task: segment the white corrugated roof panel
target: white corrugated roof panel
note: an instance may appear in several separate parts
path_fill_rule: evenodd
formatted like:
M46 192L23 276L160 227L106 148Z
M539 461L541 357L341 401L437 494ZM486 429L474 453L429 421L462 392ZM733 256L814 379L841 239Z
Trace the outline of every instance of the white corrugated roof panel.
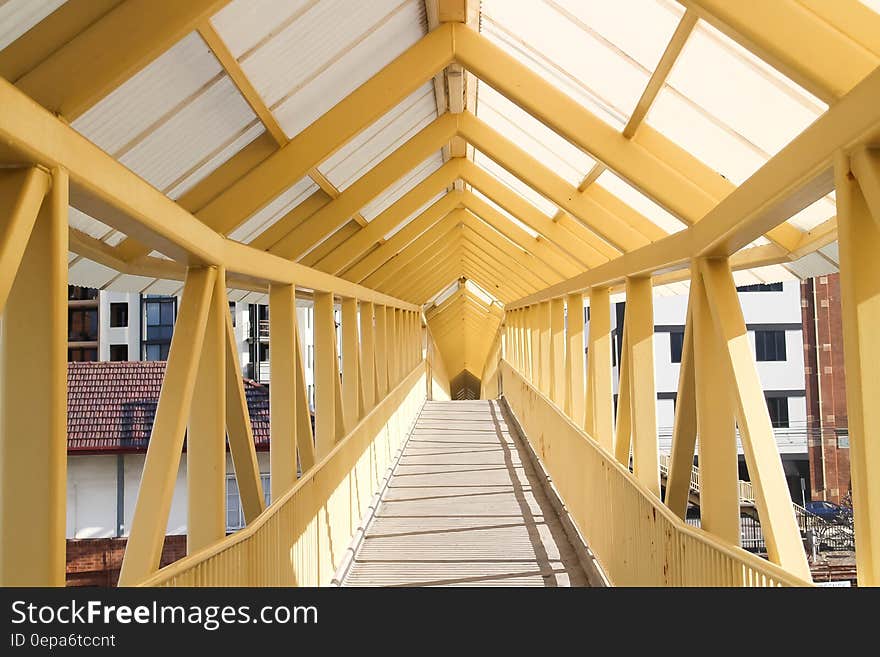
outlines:
M153 283L147 286L142 293L152 295L173 295L182 289L182 282L176 280L156 279Z
M434 172L443 165L442 154L438 151L415 168L409 173L386 189L361 209L362 216L369 222Z
M390 231L383 236L383 240L388 240L403 228L414 220L426 210L443 197L446 193L446 191L439 193L405 219Z
M275 28L239 57L243 69L288 136L293 137L421 38L427 32L423 0L375 0L370 2L352 3L347 0L320 0L277 24ZM228 24L219 28L226 42L242 47L242 39L235 34L237 27ZM277 10L272 16L276 21L281 15Z
M537 208L541 212L549 217L553 217L558 209L556 205L538 192L480 151L474 150L474 162L487 171L504 184Z
M211 18L212 25L222 38L233 56L238 59L267 40L315 4L314 0L233 0Z
M116 234L122 235L113 228L71 206L68 209L68 222L71 227L91 237L103 241L112 237Z
M473 189L472 193L485 202L513 223L526 232L533 238L537 238L539 233L518 219L501 206L477 189Z
M806 278L834 273L838 271L837 266L824 257L818 252L814 252L806 255L792 262L785 263L787 268L801 278Z
M686 227L680 220L627 183L609 170L605 170L596 180L596 184L603 188L610 193L641 214L668 233L678 232Z
M283 192L229 233L229 238L245 243L249 242L279 220L292 209L318 190L318 187L311 178L305 177Z
M388 155L437 118L436 102L432 83L428 83L422 86L398 105L351 140L318 167L319 171L323 174L341 191L345 189Z
M101 289L109 282L118 276L118 272L115 270L93 261L86 258L80 258L68 266L68 282L72 285Z
M58 8L64 4L65 0L9 0L0 3L0 50L5 48Z
M832 197L822 197L791 217L787 222L804 231L809 231L825 221L835 216L836 212L836 204Z
M140 292L150 285L155 279L151 277L138 276L129 274L122 274L107 285L105 289L113 291L126 292Z

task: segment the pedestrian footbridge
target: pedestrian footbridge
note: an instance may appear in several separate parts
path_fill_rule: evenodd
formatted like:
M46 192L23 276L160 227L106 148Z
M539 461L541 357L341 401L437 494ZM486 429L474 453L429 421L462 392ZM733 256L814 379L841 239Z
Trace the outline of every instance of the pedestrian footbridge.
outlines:
M5 0L0 12L0 585L63 585L65 572L66 358L79 339L67 326L67 284L146 295L176 295L180 302L119 582L128 586L489 585L807 585L811 576L735 287L840 271L849 437L859 585L880 585L880 201L880 12L857 0L551 2L544 0L316 0L306 3L227 0L76 2ZM270 357L270 504L266 505L245 396L238 334L228 302L269 305L268 340L252 358ZM657 436L653 298L663 293L688 295L670 462L660 464ZM183 446L186 450L187 557L158 569ZM737 434L750 476L749 500L764 532L767 560L741 549ZM226 456L230 456L247 527L226 536ZM684 522L697 455L701 529Z

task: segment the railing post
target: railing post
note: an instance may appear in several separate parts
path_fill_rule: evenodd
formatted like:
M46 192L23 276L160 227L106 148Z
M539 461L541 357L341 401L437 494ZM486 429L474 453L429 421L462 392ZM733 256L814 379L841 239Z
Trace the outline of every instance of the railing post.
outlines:
M376 374L375 351L374 310L374 304L370 302L361 302L359 316L361 347L361 360L360 367L362 374L362 382L365 410L366 414L373 409L376 403Z
M225 319L229 309L226 292L226 277L224 268L218 268L214 280L213 289L205 325L201 356L199 360L187 433L187 554L191 554L225 537L226 524L226 476L226 414Z
M588 355L587 398L585 430L609 452L613 451L614 434L612 372L612 362L611 357L612 341L610 320L611 316L610 290L606 287L597 287L590 290L590 319L588 341Z
M584 306L582 293L567 295L566 301L567 309L566 332L567 336L565 377L566 385L566 397L565 408L566 412L579 427L584 426L585 418L585 363L584 340Z
M633 473L653 494L660 498L658 441L656 421L656 397L654 373L654 351L653 290L650 277L628 277L626 281L626 313L630 382L630 395L633 459Z
M719 373L725 371L724 348L713 325L706 290L697 262L692 269L691 285L693 350L697 432L699 437L700 499L701 527L732 545L740 545L739 495L738 490L738 464L733 401L729 386L717 385Z
M877 373L880 368L880 275L880 160L876 150L862 150L854 154L851 165L842 154L835 161L844 348L855 532L858 582L860 586L880 586L880 428L880 380Z
M0 322L0 533L0 586L65 586L67 425L67 294L68 179L66 171L53 170L50 182L45 173L32 170L23 174L15 172L0 175L0 210L5 227L0 246L0 282L5 303Z
M545 396L550 396L552 370L551 357L551 310L549 301L545 301L539 304L538 309L539 342L540 348L539 381L539 388Z
M389 388L389 360L390 356L388 346L388 335L389 313L388 308L384 305L377 305L375 308L375 358L377 386L377 403L381 401L387 395Z
M296 444L297 422L296 365L296 334L297 327L295 285L271 284L269 290L269 318L270 326L269 337L270 343L269 350L271 362L269 394L270 398L271 441L270 446L270 483L272 500L279 499L296 481Z
M565 403L565 345L566 341L565 334L565 307L563 297L550 300L550 356L549 360L550 366L548 388L551 400L559 407L563 407Z
M314 292L314 368L315 392L316 458L320 461L335 445L338 430L337 425L337 400L340 393L340 383L339 368L336 353L336 336L333 294L329 292Z
M351 298L344 298L341 303L342 311L342 379L343 411L347 428L353 428L363 415L363 398L361 392L360 369L360 347L358 323L358 300Z

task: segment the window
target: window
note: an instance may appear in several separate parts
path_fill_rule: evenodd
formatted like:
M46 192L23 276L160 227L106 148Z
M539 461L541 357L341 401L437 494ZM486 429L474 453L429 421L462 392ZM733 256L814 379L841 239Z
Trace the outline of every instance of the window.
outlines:
M259 362L267 362L269 359L269 344L263 342L259 344L258 356Z
M231 317L231 322L233 327L237 326L236 325L236 302L230 300L229 305L229 309Z
M836 440L838 449L847 449L850 447L848 431L847 429L835 429Z
M670 347L671 363L681 363L684 333L683 331L673 331L669 333L670 339Z
M177 300L173 297L146 297L143 302L143 320L144 324L143 355L144 360L167 360L176 317Z
M99 295L99 291L96 289L84 287L69 285L68 288L68 300L74 301L75 300L79 301L84 300L92 300L97 299Z
M779 330L755 330L756 358L757 361L786 361L785 331Z
M144 344L144 360L151 361L156 361L167 360L170 349L170 343L157 343L153 344Z
M94 342L98 340L98 308L74 308L68 309L68 341L73 342Z
M768 397L766 400L771 421L773 428L789 428L788 399L785 397Z
M98 360L98 352L97 348L93 347L84 348L80 347L68 348L68 362L94 362Z
M309 344L307 347L307 368L314 368L314 345Z
M227 475L226 482L226 528L227 532L238 530L245 526L245 519L240 499L238 485L234 475ZM269 474L260 474L265 503L268 506L270 502L270 481Z
M110 346L110 361L128 361L128 344L115 344Z
M121 303L110 303L110 327L128 327L128 303L123 302Z
M738 292L779 292L783 291L783 284L779 281L778 283L762 284L756 284L740 286L736 288Z

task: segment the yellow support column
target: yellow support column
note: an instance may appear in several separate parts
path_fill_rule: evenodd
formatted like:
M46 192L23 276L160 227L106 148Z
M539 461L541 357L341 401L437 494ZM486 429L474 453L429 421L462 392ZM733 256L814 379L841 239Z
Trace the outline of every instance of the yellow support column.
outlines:
M8 278L6 304L0 320L0 586L65 586L67 423L67 245L68 179L66 171L54 170L50 189L39 207L37 200L39 189L31 196L26 185L0 191L0 197L10 193L27 202L21 212L25 215L41 207L35 218L18 215L25 224L18 236L19 246L3 251L3 275ZM11 263L13 250L21 254L20 263ZM15 212L1 220L18 223Z
M342 311L342 379L343 411L347 427L354 427L362 416L363 410L362 398L360 394L360 351L358 321L358 300L353 298L344 298L341 303Z
M315 400L316 457L319 460L328 454L336 442L336 395L339 388L339 372L336 354L336 334L334 316L334 305L332 293L316 292L314 296L314 366Z
M271 284L269 290L269 307L270 401L271 438L270 447L270 481L272 501L279 499L296 481L297 396L296 391L296 333L297 327L295 285Z
M159 565L183 445L186 422L189 416L207 320L217 272L215 268L190 268L187 273L180 306L147 452L130 531L119 579L120 586L131 586L154 572Z
M550 301L545 301L538 305L539 349L540 349L539 372L539 388L543 394L549 397L552 383L551 346L550 348L551 336Z
M226 532L226 449L225 322L229 309L226 293L226 278L224 269L218 267L205 325L202 352L200 356L187 432L186 472L187 478L187 554L192 554L223 538Z
M631 277L626 279L626 318L630 379L629 383L630 395L633 459L633 473L653 494L660 498L658 441L656 421L656 397L654 373L654 350L653 291L650 277Z
M565 329L565 307L563 298L559 297L550 301L550 359L549 390L551 400L561 408L565 406L565 391L566 387L565 366L565 346L566 342Z
M587 405L586 410L585 430L609 452L613 452L614 434L614 412L612 378L612 361L611 357L612 341L610 319L611 315L610 292L608 288L593 288L590 292L590 319L588 341Z
M579 427L584 426L585 418L585 366L584 323L584 306L582 293L570 294L566 299L567 310L566 327L567 340L566 353L566 412Z
M631 394L630 378L631 380L630 362L631 358L628 347L628 332L626 322L622 328L623 334L619 364L619 377L617 410L615 427L614 450L616 459L626 467L629 467L630 461L632 441Z
M726 259L700 260L700 267L715 329L724 348L726 376L736 403L738 427L770 560L797 576L809 581L811 577L800 535L761 384L729 263Z
M361 302L359 316L361 344L361 362L360 367L362 375L365 411L367 413L372 410L376 402L376 372L375 351L374 304L370 302Z
M853 157L852 167L855 178L850 174L848 163L841 155L835 163L843 320L843 330L855 528L858 586L880 586L880 402L880 341L880 257L880 160L875 152L861 151Z
M699 263L694 263L692 270L691 286L693 351L695 396L699 455L700 483L700 515L702 528L728 543L739 546L740 542L738 463L733 402L729 386L718 385L719 373L725 370L724 345L720 343L713 325L705 288L699 269Z
M299 327L298 322L295 327L295 350L297 421L296 437L297 451L301 476L314 466L316 461L314 435L313 435L308 391L305 381L305 359L299 333Z
M376 305L375 310L375 351L377 404L384 399L389 389L389 363L388 334L388 318L391 313L385 305Z
M694 362L693 331L693 316L695 287L691 284L679 372L672 440L669 471L667 478L664 503L677 515L682 519L686 517L697 431Z

